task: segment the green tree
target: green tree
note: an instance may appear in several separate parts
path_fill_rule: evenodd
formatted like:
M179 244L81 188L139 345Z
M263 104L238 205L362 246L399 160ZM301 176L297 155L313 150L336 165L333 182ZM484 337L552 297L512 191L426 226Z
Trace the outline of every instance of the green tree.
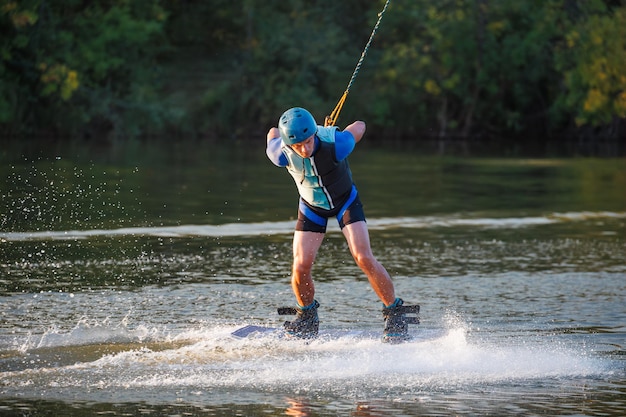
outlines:
M4 0L1 7L1 27L3 40L0 70L3 74L0 122L6 132L33 133L44 131L59 134L76 134L88 132L99 134L109 132L136 134L141 130L149 131L151 126L162 127L164 112L157 104L155 82L155 59L163 44L162 29L166 16L158 0L141 0L130 2L119 0L104 3L75 0L62 2L29 1L13 2ZM16 110L10 112L2 111L8 107Z
M262 134L283 110L294 105L307 106L321 121L341 97L385 0L322 0L214 1L192 0L112 0L107 2L24 0L0 0L0 132L6 135L49 133L60 135L157 135L175 131L190 134L242 137ZM626 120L626 7L623 0L441 0L392 0L338 120L339 125L358 117L367 120L371 129L382 128L386 133L417 136L540 135L610 126L615 137Z
M379 84L395 84L394 97L382 97L395 102L389 108L396 108L395 114L407 113L402 109L413 109L413 114L402 118L413 123L412 128L421 131L430 131L440 136L452 134L464 136L481 131L499 134L523 129L524 116L546 109L547 94L542 88L554 74L550 72L550 48L549 41L555 30L548 20L552 17L540 1L502 2L484 0L459 0L444 2L413 1L395 2L393 16L396 33L387 40Z
M368 1L354 0L339 2L328 0L319 1L314 5L303 0L280 1L274 0L259 4L251 1L243 3L242 15L246 17L246 30L245 49L241 55L230 79L214 89L207 91L202 110L204 114L221 114L214 125L218 130L233 133L233 129L249 132L244 124L247 122L258 127L260 121L264 126L275 123L281 112L291 106L305 106L315 113L321 123L324 116L330 112L343 91L371 29L366 12L354 13L354 10L368 10Z
M601 3L596 6L595 14L590 15L578 25L572 25L567 31L558 51L557 60L557 68L562 72L565 90L555 105L555 110L561 114L570 114L577 126L599 126L615 124L621 119L626 119L626 6L618 7L612 10ZM582 9L586 15L591 11Z
M17 132L21 123L24 119L31 100L29 94L29 87L38 82L38 72L32 62L32 55L28 47L30 39L29 34L38 20L38 14L31 8L21 7L15 2L1 1L0 6L0 62L0 124L6 134L12 134Z
M384 52L376 86L381 86L373 101L377 102L377 120L383 125L396 129L442 136L451 135L489 134L501 137L516 134L546 134L564 129L563 123L573 114L579 124L586 123L603 124L624 117L623 102L625 57L624 14L621 7L610 13L606 2L598 0L585 1L557 0L544 1L534 0L503 2L491 0L452 0L433 3L425 0L396 0L386 23L393 27L391 34L383 34Z

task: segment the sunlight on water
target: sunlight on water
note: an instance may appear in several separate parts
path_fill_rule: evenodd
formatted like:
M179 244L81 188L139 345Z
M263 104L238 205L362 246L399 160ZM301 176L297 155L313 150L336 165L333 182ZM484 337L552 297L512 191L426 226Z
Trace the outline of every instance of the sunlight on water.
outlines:
M81 239L103 236L127 236L186 237L192 236L203 237L267 236L279 234L292 234L294 225L294 221L283 221L281 222L244 223L237 223L218 225L187 225L164 227L137 227L106 230L83 230L49 231L0 233L0 239L7 241L19 241L33 239L68 240ZM368 226L370 230L381 230L399 228L473 227L478 228L518 228L557 223L609 219L626 219L626 212L574 212L570 213L554 213L540 217L502 218L490 218L447 216L414 218L410 217L390 218L374 218L368 220ZM338 226L331 222L329 226L329 231L338 231Z

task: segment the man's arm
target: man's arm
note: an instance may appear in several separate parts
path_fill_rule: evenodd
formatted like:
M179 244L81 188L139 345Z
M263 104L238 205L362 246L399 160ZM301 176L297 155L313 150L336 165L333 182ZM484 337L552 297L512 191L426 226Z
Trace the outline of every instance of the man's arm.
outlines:
M365 132L366 128L365 122L361 121L355 121L340 132L336 131L335 141L336 147L335 151L337 160L340 161L344 159L354 150L355 144L361 140ZM349 132L349 135L345 134Z
M280 137L280 133L277 127L271 127L267 134L267 145L273 139Z
M280 137L280 132L276 127L272 127L267 134L267 141L266 154L268 157L276 166L283 167L287 166L288 162L285 156L282 152L282 141Z
M361 121L356 121L351 124L347 126L344 130L350 132L353 136L355 140L355 143L358 143L362 138L364 134L366 129L366 125L365 122Z

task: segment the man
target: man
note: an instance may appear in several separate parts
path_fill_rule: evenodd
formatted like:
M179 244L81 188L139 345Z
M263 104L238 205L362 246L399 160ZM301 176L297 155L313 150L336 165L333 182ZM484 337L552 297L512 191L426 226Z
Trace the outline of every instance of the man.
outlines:
M396 298L393 283L387 271L372 254L368 232L362 205L346 158L363 137L366 127L364 122L356 121L340 131L335 127L323 127L317 125L312 115L305 109L296 107L285 111L279 120L279 128L273 127L267 133L267 156L277 166L286 167L296 183L300 196L298 215L293 241L292 287L298 304L296 320L285 322L285 330L295 336L305 338L315 337L318 332L319 321L317 311L319 304L315 299L315 291L311 271L319 248L324 238L328 219L335 216L346 239L353 258L366 275L372 288L384 304L383 315L385 322L383 338L387 341L407 338L407 325L410 321L404 314L407 310L400 298Z

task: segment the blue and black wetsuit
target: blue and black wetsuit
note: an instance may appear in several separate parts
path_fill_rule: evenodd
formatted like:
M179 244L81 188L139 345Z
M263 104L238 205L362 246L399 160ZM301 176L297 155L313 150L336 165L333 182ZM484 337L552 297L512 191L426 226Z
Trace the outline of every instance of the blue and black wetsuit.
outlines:
M335 216L341 228L350 223L365 220L363 209L353 180L347 158L354 148L355 140L352 134L346 131L338 131L336 127L319 127L315 139L315 149L310 158L303 158L283 143L280 137L272 139L268 144L266 152L270 160L279 167L286 167L296 183L300 196L298 219L296 226L296 230L325 233L328 219Z

